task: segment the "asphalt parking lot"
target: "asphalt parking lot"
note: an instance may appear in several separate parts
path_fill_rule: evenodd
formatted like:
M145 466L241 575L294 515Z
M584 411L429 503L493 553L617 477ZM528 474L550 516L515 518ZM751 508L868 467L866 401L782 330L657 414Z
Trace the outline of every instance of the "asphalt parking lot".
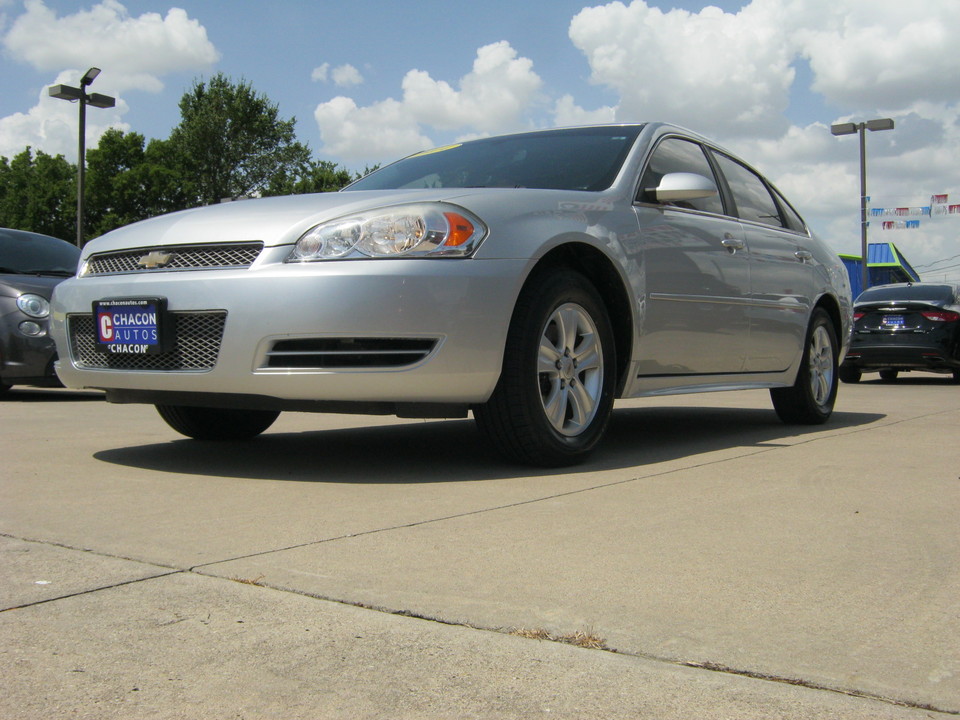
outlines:
M107 406L96 393L14 388L0 404L4 440L0 488L0 714L2 718L797 718L935 718L960 714L960 388L939 376L915 374L894 384L843 385L833 422L813 429L782 426L763 391L648 399L620 404L607 443L589 463L569 471L528 471L487 456L472 422L286 414L265 435L247 444L203 444L179 438L148 406Z

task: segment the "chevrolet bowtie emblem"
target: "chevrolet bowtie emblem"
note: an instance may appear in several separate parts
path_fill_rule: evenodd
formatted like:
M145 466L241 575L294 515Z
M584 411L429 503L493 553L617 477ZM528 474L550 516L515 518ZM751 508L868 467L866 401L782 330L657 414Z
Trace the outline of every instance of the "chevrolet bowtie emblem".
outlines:
M147 269L153 269L162 268L168 265L173 257L172 253L166 253L159 251L153 251L141 257L137 263L140 268Z

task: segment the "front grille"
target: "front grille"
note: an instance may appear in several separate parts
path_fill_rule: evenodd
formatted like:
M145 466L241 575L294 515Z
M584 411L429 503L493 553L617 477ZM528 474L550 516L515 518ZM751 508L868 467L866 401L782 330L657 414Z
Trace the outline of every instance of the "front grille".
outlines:
M154 354L118 354L101 352L96 349L95 325L92 314L69 315L68 320L68 331L76 367L93 369L165 371L176 372L198 372L210 370L216 365L227 313L223 311L170 313L171 329L175 335L175 346L166 352Z
M91 255L82 273L82 276L133 273L215 269L243 269L249 267L257 258L264 245L260 242L249 243L185 246L170 246L132 249Z
M301 338L276 341L267 354L266 368L313 369L337 369L396 368L415 364L428 356L437 344L437 340L433 338Z

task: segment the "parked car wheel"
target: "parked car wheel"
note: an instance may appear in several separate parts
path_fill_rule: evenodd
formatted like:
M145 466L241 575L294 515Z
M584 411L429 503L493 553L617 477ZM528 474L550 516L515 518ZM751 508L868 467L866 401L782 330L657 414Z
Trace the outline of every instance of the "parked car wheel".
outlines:
M838 371L840 380L846 383L854 384L859 383L862 377L862 372L858 369L854 367L844 366L840 366Z
M280 414L276 411L213 408L169 405L158 404L155 409L171 428L184 435L199 440L208 440L221 441L249 439L260 434L270 427Z
M592 284L578 272L557 270L533 280L519 298L508 333L502 373L496 389L488 402L474 409L475 419L482 432L502 454L522 462L551 467L571 465L582 461L598 444L608 423L612 409L616 370L615 345L606 308Z
M821 307L814 311L808 328L806 345L795 383L792 387L771 389L771 397L777 414L784 422L794 424L820 424L826 422L832 413L836 398L838 384L837 359L837 334L830 316Z
M879 375L880 379L886 382L891 382L896 381L899 375L899 371L892 369L885 369L879 371Z

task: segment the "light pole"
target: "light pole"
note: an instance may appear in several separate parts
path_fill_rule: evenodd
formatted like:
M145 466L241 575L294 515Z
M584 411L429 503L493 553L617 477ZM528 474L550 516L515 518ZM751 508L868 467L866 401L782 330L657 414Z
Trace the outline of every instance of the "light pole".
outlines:
M79 88L61 84L49 87L49 96L72 101L79 101L79 136L77 190L77 230L76 243L78 247L83 247L84 203L85 153L85 128L86 104L99 108L115 107L115 98L97 93L87 93L86 89L102 71L98 68L92 67L82 76Z
M868 265L867 214L866 167L866 153L865 130L877 131L894 129L894 120L889 118L883 118L857 123L843 123L831 125L831 133L836 136L859 133L860 161L861 231L861 253L862 257L861 280L861 292L867 289L869 285Z

